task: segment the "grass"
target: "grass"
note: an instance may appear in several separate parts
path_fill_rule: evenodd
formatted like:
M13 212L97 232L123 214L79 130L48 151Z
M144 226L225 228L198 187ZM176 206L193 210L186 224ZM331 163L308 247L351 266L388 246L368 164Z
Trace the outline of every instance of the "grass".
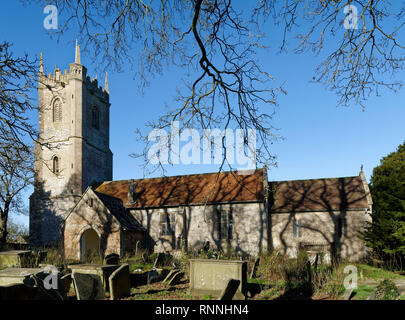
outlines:
M353 296L352 300L365 300L370 296L371 292L375 290L376 286L370 285L361 284L357 286L359 287L353 291L354 296Z
M356 267L358 268L358 272L362 275L362 278L373 279L373 280L392 279L405 279L405 276L398 274L394 272L379 268L371 266L364 264L357 264Z

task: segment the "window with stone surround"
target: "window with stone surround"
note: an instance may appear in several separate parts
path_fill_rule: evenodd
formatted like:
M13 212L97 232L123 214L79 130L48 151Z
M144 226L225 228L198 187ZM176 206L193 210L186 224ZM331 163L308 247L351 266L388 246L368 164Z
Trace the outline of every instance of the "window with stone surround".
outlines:
M215 222L216 226L217 236L218 240L232 240L233 238L233 223L232 210L228 209L229 210L219 209L216 212Z
M295 220L297 219L294 219L293 224L293 230L294 238L301 238L302 236L302 223L301 219Z
M62 119L62 104L60 99L58 98L54 100L53 107L53 121L56 122L60 122Z
M60 169L59 166L59 158L56 156L54 156L52 162L52 170L54 174L59 174Z
M164 236L171 236L175 234L175 213L162 213L161 216L161 222L160 220L161 228L161 235Z
M94 106L92 110L92 127L98 130L100 125L99 123L100 121L100 116L99 111L97 107L98 106Z

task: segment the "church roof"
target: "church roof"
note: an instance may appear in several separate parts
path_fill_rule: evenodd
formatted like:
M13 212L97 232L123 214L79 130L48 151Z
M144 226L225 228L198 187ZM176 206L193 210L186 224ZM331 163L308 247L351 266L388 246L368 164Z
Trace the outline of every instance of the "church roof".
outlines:
M282 181L269 182L271 209L272 212L288 212L311 211L357 210L368 208L369 204L368 195L368 189L365 185L365 182L360 175L351 177L333 178L304 180Z
M253 173L241 175L236 172L227 172L187 175L144 179L113 181L105 182L98 186L95 191L101 194L107 195L121 200L126 208L137 208L188 205L241 202L259 202L264 201L264 190L263 181L268 178L264 176L265 169L257 169ZM135 185L136 202L128 204L128 196L129 186L132 181Z
M100 199L110 212L118 221L125 230L140 231L146 231L136 220L132 215L128 213L123 205L121 200L95 191L95 193L99 199Z

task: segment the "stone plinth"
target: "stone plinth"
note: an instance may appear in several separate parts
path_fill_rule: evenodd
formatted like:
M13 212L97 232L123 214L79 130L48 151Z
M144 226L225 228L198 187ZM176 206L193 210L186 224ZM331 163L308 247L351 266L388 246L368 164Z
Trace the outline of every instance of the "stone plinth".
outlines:
M22 268L27 267L30 261L31 257L31 251L29 250L13 250L11 251L6 251L0 252L0 267L17 267Z
M107 265L87 264L79 264L75 265L69 265L68 268L72 270L72 275L73 277L74 273L89 274L97 275L101 277L104 288L105 291L109 291L109 278L112 273L121 266L119 265Z
M0 286L5 286L13 284L20 284L25 283L29 280L30 276L38 273L44 270L40 268L6 268L8 269L1 270L0 273Z
M219 297L224 288L227 286L229 280L232 279L240 280L240 284L235 295L235 299L244 299L247 283L247 262L244 261L232 260L196 259L190 259L190 294L200 296L206 294L210 294L214 296Z

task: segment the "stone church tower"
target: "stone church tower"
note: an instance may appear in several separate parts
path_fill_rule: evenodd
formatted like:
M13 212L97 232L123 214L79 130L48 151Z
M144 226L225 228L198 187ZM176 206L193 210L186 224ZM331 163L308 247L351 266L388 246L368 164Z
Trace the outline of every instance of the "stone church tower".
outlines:
M59 244L66 216L74 206L88 186L96 182L108 181L112 180L112 153L109 147L109 117L110 109L108 83L106 74L104 90L99 86L96 78L92 80L87 75L87 69L81 64L79 47L76 43L75 62L70 64L69 69L62 72L57 66L52 74L45 75L41 53L38 90L39 102L39 138L34 147L35 167L35 181L34 192L30 198L30 242L34 245L44 245Z

